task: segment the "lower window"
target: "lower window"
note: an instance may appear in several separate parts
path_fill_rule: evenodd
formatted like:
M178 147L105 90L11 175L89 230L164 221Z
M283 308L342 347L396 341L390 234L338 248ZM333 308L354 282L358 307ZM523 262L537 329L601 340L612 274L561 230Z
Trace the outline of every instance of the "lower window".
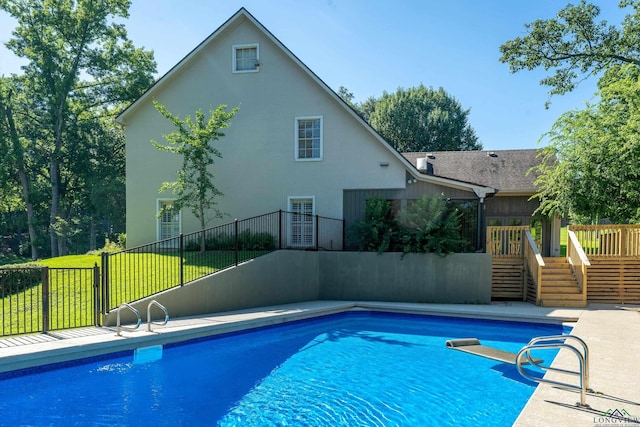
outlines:
M315 228L314 205L314 197L291 197L289 200L289 208L290 214L288 224L288 246L304 248L315 246Z
M180 236L181 229L180 212L172 209L173 201L169 200L160 200L158 203L158 211L160 215L158 218L158 240L165 240Z

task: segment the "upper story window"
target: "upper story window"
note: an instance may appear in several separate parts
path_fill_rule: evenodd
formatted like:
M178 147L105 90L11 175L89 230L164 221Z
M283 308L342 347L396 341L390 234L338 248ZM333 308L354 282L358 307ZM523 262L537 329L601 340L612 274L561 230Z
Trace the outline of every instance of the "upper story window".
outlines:
M322 117L297 117L295 125L295 160L322 160L322 147L323 143L322 139Z
M233 52L232 64L233 64L233 73L254 72L259 71L259 44L245 44L241 45L234 45L232 50Z

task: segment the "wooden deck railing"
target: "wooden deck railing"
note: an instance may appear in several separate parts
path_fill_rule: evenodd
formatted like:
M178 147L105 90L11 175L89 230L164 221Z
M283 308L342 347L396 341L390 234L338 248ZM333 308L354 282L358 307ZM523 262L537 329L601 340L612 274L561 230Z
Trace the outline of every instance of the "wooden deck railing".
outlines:
M640 256L640 225L571 225L567 228L574 232L577 240L588 257L636 257Z
M491 254L496 257L523 257L523 238L524 232L528 230L529 226L488 226L487 229L486 248L486 252Z
M587 297L588 275L587 273L588 269L591 265L585 252L576 234L573 230L567 230L567 257L571 266L579 286L582 293L583 301L586 301Z
M531 234L528 228L524 232L525 239L524 248L525 267L534 282L534 287L536 290L535 300L536 298L536 304L540 303L542 280L542 270L545 264L543 259Z

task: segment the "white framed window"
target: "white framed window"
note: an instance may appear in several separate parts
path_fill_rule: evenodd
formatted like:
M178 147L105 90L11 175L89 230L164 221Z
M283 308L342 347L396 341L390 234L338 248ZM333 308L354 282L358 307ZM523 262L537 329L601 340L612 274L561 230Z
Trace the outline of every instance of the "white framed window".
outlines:
M257 44L241 44L232 46L232 71L235 73L259 72L259 45Z
M322 160L323 152L323 119L320 115L313 117L295 117L295 159L299 161L317 161Z
M172 209L173 200L169 199L164 199L162 200L158 200L157 205L157 212L159 215L157 218L158 223L157 234L158 240L165 240L179 236L181 231L181 214L179 211Z
M289 214L288 227L288 246L296 248L306 248L315 246L315 223L316 219L315 214L315 198L312 196L306 196L302 197L288 197Z

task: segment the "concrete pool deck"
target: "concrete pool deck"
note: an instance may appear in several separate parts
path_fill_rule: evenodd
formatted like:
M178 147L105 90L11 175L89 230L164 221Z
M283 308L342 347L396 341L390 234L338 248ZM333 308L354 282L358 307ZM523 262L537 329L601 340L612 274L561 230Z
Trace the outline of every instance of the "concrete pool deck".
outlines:
M415 313L537 322L571 323L574 328L572 333L584 339L590 348L590 387L600 394L587 394L586 401L590 408L576 407L580 393L543 384L539 385L516 421L516 426L555 426L559 425L590 426L616 423L620 425L640 425L640 312L638 308L614 305L591 305L585 309L539 307L528 303L510 302L487 305L466 305L331 301L313 301L302 303L237 311L197 317L170 320L166 326L153 325L153 332L147 332L145 323L135 332L122 331L122 336L117 336L113 327L87 328L20 337L0 339L0 372L4 372L138 348L151 345L175 342L244 329L275 324L355 309L379 310L406 313ZM577 369L577 358L563 348L554 361L553 366L573 370ZM551 377L577 385L576 377Z

